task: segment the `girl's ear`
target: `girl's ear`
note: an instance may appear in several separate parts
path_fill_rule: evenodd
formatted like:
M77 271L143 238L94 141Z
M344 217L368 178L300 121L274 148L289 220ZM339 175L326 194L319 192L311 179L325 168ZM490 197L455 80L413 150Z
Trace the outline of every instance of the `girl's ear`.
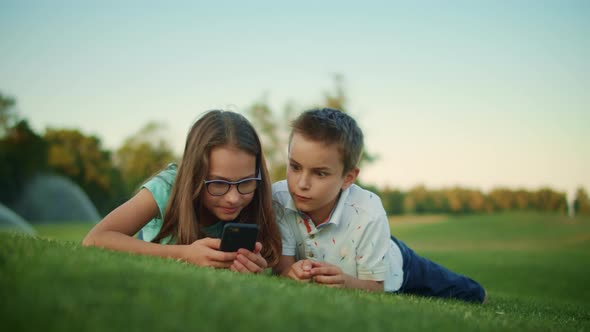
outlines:
M357 167L356 167L351 170L345 173L344 176L344 181L342 186L341 189L344 190L351 186L356 180L360 171L361 170Z

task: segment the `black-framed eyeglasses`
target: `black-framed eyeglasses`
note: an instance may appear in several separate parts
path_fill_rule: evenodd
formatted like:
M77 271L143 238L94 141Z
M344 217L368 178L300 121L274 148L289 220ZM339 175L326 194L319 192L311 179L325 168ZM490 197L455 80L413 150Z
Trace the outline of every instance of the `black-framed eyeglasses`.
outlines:
M257 177L253 178L248 178L237 181L213 180L205 180L204 182L208 193L213 196L222 196L226 194L230 189L232 185L236 185L238 192L243 195L251 193L255 191L261 178L261 174L259 170Z

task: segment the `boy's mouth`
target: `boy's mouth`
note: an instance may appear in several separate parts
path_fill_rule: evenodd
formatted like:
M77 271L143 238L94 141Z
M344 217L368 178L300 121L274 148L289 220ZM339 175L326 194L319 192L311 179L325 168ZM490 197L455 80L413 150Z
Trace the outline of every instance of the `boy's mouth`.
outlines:
M302 202L306 202L310 200L311 200L311 198L303 196L297 195L298 194L293 194L293 198L297 201Z

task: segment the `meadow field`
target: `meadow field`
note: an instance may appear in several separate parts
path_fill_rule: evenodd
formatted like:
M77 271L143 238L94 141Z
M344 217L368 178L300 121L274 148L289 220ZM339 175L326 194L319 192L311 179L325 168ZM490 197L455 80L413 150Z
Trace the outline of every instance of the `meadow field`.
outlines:
M35 226L39 236L33 237L5 232L0 233L0 317L4 331L144 331L148 330L251 331L392 331L460 331L590 331L590 291L586 284L590 277L590 217L571 217L530 212L461 216L405 216L391 218L392 232L420 254L480 281L488 290L489 302L484 305L462 303L457 301L326 288L315 284L301 284L270 275L252 276L192 266L178 261L82 247L79 242L92 225L84 224L45 225Z

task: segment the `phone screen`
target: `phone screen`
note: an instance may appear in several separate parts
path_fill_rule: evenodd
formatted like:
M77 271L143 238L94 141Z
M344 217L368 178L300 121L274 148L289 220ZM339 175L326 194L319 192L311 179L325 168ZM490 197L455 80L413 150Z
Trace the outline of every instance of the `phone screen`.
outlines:
M228 223L224 225L220 250L227 252L234 252L241 248L243 248L252 251L254 250L258 232L258 226L254 224Z

